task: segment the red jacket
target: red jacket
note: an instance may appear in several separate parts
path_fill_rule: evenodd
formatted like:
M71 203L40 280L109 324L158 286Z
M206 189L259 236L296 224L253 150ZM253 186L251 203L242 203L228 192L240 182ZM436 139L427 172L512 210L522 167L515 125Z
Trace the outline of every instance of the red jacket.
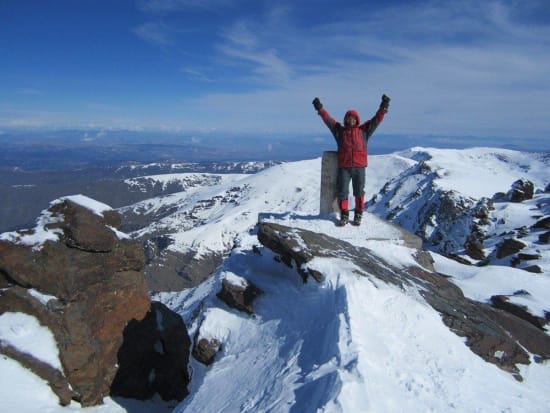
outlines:
M358 114L355 110L351 110L346 113L346 116L351 115L356 118L358 126L350 127L344 126L333 118L329 114L323 107L318 113L321 117L332 133L336 141L338 148L338 168L365 167L368 165L368 155L367 144L370 137L378 126L383 120L386 110L380 108L372 119L371 119L360 125L360 119Z

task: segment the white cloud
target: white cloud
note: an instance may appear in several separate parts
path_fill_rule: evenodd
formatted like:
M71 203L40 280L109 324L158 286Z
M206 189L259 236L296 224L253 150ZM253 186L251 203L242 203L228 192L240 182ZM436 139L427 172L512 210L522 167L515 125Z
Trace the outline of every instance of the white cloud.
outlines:
M188 67L184 67L180 70L191 78L202 82L214 82L215 80L214 78L205 73L206 72L202 70L198 70L195 68Z
M218 128L254 128L248 121L253 112L256 127L263 128L276 119L278 128L300 131L311 130L311 99L319 95L339 118L350 107L359 108L364 120L376 109L382 92L393 97L389 116L383 130L388 133L495 134L509 136L539 136L550 132L550 123L543 111L550 106L550 45L549 26L531 27L512 20L514 13L509 4L498 2L434 2L432 7L408 5L371 12L360 8L353 15L342 13L326 24L299 27L288 18L289 10L276 14L278 19L270 19L267 12L263 19L241 20L223 31L222 44L218 47L224 57L248 67L250 76L262 76L257 89L238 93L209 93L186 102L211 114L232 107L231 117L216 117Z
M550 123L546 112L550 104L550 25L540 18L536 24L525 18L544 2L464 1L458 2L438 1L402 3L398 7L362 5L345 1L326 5L323 13L307 10L311 6L299 2L242 9L244 3L225 1L148 0L139 2L149 19L154 12L162 12L162 20L145 23L134 30L137 36L174 54L168 60L180 69L181 83L174 83L173 90L181 91L181 97L161 93L126 107L116 107L108 114L108 106L88 106L94 113L82 113L80 123L111 127L158 128L183 130L215 128L220 131L276 131L282 133L327 133L312 109L311 100L318 95L334 116L340 119L348 108L356 108L365 120L375 112L383 92L392 97L389 115L381 129L384 133L517 136L550 136ZM4 110L0 124L69 122L76 112L71 113L26 112L10 118ZM216 16L216 25L208 26L202 21L195 26L177 24L191 11L202 16Z
M159 22L149 22L141 25L137 27L133 30L136 35L141 38L149 42L157 45L162 47L167 46L172 44L171 36L170 34L171 30L170 27L163 23Z

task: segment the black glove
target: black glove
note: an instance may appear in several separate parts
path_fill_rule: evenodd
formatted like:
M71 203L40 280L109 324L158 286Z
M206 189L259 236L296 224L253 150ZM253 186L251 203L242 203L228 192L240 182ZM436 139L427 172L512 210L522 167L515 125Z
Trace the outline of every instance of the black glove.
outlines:
M380 105L380 109L381 108L387 111L389 107L389 103L391 99L387 96L384 93L382 96L382 101Z
M315 109L315 110L319 111L320 110L324 107L317 96L313 101L312 103Z

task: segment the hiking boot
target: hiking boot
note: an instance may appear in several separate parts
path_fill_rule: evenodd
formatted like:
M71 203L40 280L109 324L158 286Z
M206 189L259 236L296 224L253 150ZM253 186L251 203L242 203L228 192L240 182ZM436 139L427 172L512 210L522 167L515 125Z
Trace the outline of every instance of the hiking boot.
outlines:
M356 211L354 215L354 219L352 223L353 225L358 226L361 224L362 218L362 212L358 212Z
M340 220L337 224L337 226L345 226L349 221L349 211L342 211L341 214Z

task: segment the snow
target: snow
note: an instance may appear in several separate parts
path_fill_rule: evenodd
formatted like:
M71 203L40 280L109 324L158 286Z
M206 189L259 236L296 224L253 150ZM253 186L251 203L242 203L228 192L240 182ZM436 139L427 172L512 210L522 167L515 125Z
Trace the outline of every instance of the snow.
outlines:
M550 292L548 276L536 276L523 270L504 266L487 266L481 267L465 266L437 254L433 254L435 262L434 264L436 271L445 274L452 274L454 283L459 286L467 297L480 302L489 302L492 295L511 295L520 290L529 291L530 295L528 298L515 297L512 301L526 306L532 314L545 318L544 310L549 311L550 307Z
M229 309L219 302L206 302L205 320L201 327L201 336L209 335L222 341L222 351L213 365L207 368L194 362L193 371L196 381L192 386L191 395L174 410L180 413L191 411L264 412L270 411L293 412L400 412L406 407L407 411L514 412L544 412L550 401L550 396L543 389L550 376L548 365L533 364L521 368L526 380L521 384L509 374L473 355L462 339L450 331L442 322L440 317L413 291L403 293L399 288L356 275L354 264L338 259L318 258L308 264L327 276L320 285L314 282L303 284L295 270L274 262L271 252L262 248L262 255L246 258L257 241L253 234L241 237L239 247L225 263L219 277L229 272L247 278L265 292L255 304L255 315L250 317ZM397 261L407 261L412 251L402 247L392 252Z
M50 212L46 210L38 217L36 225L33 231L19 231L7 232L0 234L0 240L6 240L6 241L33 247L33 249L40 249L43 244L47 241L52 241L56 242L59 241L59 236L63 232L59 229L47 229L47 226L61 221L62 217L54 217Z
M59 359L59 353L56 342L51 332L48 328L41 325L35 317L22 313L6 312L0 315L0 336L2 342L18 349L24 353L31 354L36 358L46 363L59 370L63 370ZM40 343L39 347L36 343Z
M28 293L39 301L44 305L45 305L52 299L56 299L56 297L51 295L44 294L32 288L27 290Z
M66 200L71 201L89 210L95 214L99 216L103 217L103 213L112 209L111 207L105 204L83 195L79 194L74 195L62 197L57 200L52 201L50 205L54 205L58 203L61 203Z
M174 243L169 248L181 251L191 248L227 253L232 250L213 277L192 289L153 296L182 316L191 334L221 341L221 348L214 363L207 367L191 359L192 378L189 397L177 405L155 400L143 402L106 398L103 406L81 409L76 402L62 409L46 384L8 358L0 357L0 381L9 384L0 387L0 411L39 411L56 413L78 410L94 413L173 411L178 413L197 412L357 413L426 412L548 412L550 371L548 362L520 367L523 383L472 353L461 338L448 329L439 316L414 289L404 290L370 277L360 276L352 262L333 258L317 258L306 265L326 275L320 284L312 280L304 284L294 268L278 263L270 250L260 247L253 227L260 220L323 233L370 250L395 266L416 266L413 256L417 251L405 243L398 228L367 212L361 227L335 227L335 215L319 216L320 158L278 165L253 175L211 176L207 185L188 187L183 192L141 202L127 208L151 213L163 207L178 205L177 211L133 235L170 228ZM498 149L480 148L462 151L415 148L393 155L371 156L367 176L367 198L379 192L387 182L424 159L438 174L437 184L472 197L490 196L497 191L506 191L514 181L525 175L539 187L546 185L549 176L541 161L532 155ZM548 270L536 276L521 270L502 266L465 266L433 253L436 270L449 275L468 297L485 303L494 294L511 294L525 288L530 296L514 296L513 301L527 306L534 314L543 315L550 301L550 283ZM240 286L246 279L264 291L255 303L253 316L229 308L216 297L223 279ZM1 319L0 338L14 334L12 326L21 326L28 334L41 328L12 315ZM533 222L533 217L508 205L509 218L502 229ZM193 209L197 203L216 197L234 202L217 202L200 209ZM48 343L46 335L34 338L33 354ZM190 227L182 218L192 210L200 223ZM164 183L184 176L155 178ZM410 189L422 183L409 182Z
M493 148L475 148L459 150L440 149L415 147L401 153L402 156L416 159L429 158L426 162L441 177L438 182L442 189L457 191L467 196L478 198L491 195L497 192L507 192L510 188L511 184L517 180L526 177L532 181L539 187L543 187L548 181L548 166L539 160L540 154L519 152L510 150Z

